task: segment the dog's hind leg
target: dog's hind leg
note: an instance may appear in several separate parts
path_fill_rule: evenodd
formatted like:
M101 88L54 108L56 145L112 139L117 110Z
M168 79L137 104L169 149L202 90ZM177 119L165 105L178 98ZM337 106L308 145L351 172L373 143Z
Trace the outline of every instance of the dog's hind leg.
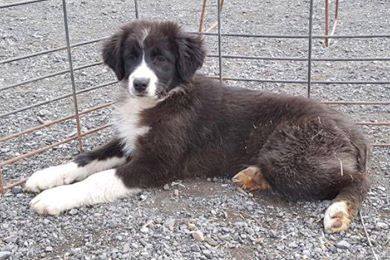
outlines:
M334 121L322 119L312 119L293 123L277 128L260 150L257 165L262 174L275 191L290 199L297 200L306 199L313 200L320 200L335 199L325 213L324 227L327 232L339 232L347 229L363 200L369 188L365 166L367 147L359 136L352 140L350 134L336 125ZM356 146L357 141L361 141L362 145Z
M54 166L35 172L27 181L25 185L25 190L32 192L37 192L54 187L72 183L73 182L82 180L92 174L118 166L126 162L126 156L124 155L120 141L115 139L107 144L92 151L83 153L78 156L71 162L56 166Z
M354 174L350 174L351 178L351 182L341 189L339 193L333 201L331 205L326 210L324 218L324 227L325 231L329 233L345 231L349 227L351 222L353 218L357 213L360 206L369 188L368 180L365 174L359 173Z

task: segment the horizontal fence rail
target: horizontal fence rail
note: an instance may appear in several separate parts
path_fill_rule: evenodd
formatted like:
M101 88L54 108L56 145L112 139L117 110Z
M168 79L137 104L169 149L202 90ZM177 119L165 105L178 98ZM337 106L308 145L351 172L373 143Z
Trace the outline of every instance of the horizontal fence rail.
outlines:
M309 36L297 36L275 35L264 35L258 34L260 35L252 34L221 34L221 37L239 37L262 38L266 38L271 39L275 38L294 39L308 39ZM3 60L0 61L0 64L3 64L25 59L42 55L47 54L53 53L59 51L66 50L66 45L61 47L55 48L48 50L43 51L34 53L28 55L20 56ZM317 36L312 36L312 38L321 38L319 39L326 38L348 39L357 38L367 39L378 38L390 38L390 34L388 35L351 35ZM86 41L81 42L71 45L72 48L94 43L100 42L109 38L108 37L103 37ZM212 33L207 33L191 32L194 34L200 34L208 36L218 36L218 34ZM372 58L373 61L377 60L381 60L385 59L386 61L390 58L377 57L379 58ZM331 61L334 59L324 59L324 61ZM307 58L303 59L307 61Z
M312 85L370 85L375 86L390 85L390 80L367 81L359 80L313 80L311 68L313 63L324 62L390 62L390 56L380 57L315 57L312 52L312 39L324 39L328 44L330 39L349 40L359 39L364 40L381 39L390 40L390 34L327 35L316 35L312 33L313 0L310 1L308 16L309 23L306 34L289 35L279 34L241 33L223 32L223 21L222 17L223 1L217 0L217 20L214 26L216 32L205 31L191 32L206 37L217 37L217 52L206 56L211 59L218 59L218 75L209 75L208 77L222 81L252 82L278 84L298 84L307 86L307 96L310 97ZM76 48L92 44L100 43L108 38L107 36L74 43L70 43L68 25L68 19L65 0L57 2L63 7L64 31L66 35L66 41L63 46L0 60L0 65L13 65L12 63L20 62L61 51L66 51L67 55L69 68L49 73L1 87L0 92L11 91L19 87L23 87L32 83L37 84L42 80L70 74L71 89L66 93L50 99L11 110L0 114L0 119L4 118L42 106L67 99L74 105L75 112L69 115L28 128L19 132L13 133L0 137L0 143L14 140L32 134L37 131L60 125L65 122L72 121L78 126L76 134L48 145L27 152L23 154L0 161L0 193L17 185L22 185L26 179L20 179L4 184L2 172L2 167L30 158L60 145L76 141L80 144L79 150L81 150L82 138L97 133L102 130L108 128L111 124L104 124L87 131L81 131L80 119L93 112L111 108L113 102L105 103L80 111L77 104L79 95L116 84L118 81L112 81L76 91L76 83L73 77L75 72L102 65L103 61L97 61L78 66L72 66L72 52ZM308 70L302 79L269 79L236 77L225 75L223 60L306 62ZM232 54L224 53L223 40L230 38L247 38L295 40L306 41L307 45L304 56L294 57L279 57ZM390 100L353 101L349 100L319 100L324 104L344 106L390 106ZM5 4L0 4L0 9L13 8L29 4L38 4L49 0L31 0ZM362 122L356 122L356 124L368 127L390 127L390 121L369 120ZM373 146L381 149L390 147L390 143L384 142L373 144ZM139 19L138 1L134 0L134 18Z
M49 100L37 103L27 106L2 114L0 114L0 118L2 118L11 115L37 107L48 104L53 102L62 100L67 98L72 97L73 93L69 93ZM117 83L117 81L110 81L112 82L105 83L92 87L81 90L76 92L77 95L80 94L88 92L105 87Z
M7 4L0 5L0 9L3 9L13 7L19 6L23 5L36 3L50 1L48 0L32 0L28 1L23 1Z

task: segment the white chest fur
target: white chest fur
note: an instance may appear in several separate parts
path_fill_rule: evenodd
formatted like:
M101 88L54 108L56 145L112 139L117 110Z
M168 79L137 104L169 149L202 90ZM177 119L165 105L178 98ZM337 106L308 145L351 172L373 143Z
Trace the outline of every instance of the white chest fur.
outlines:
M140 113L145 109L151 108L156 105L156 101L149 98L135 98L129 97L124 100L120 101L115 107L113 114L113 125L117 132L118 136L122 141L124 145L125 152L129 154L134 148L138 137L144 135L149 131L149 127L140 125Z

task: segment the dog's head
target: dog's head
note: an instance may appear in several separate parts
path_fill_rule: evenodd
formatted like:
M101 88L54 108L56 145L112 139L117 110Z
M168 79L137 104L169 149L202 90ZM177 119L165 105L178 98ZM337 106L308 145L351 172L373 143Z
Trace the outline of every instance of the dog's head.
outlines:
M200 36L187 33L181 30L179 26L172 22L156 22L136 21L125 25L104 44L103 51L103 60L115 73L118 79L128 90L131 96L138 97L149 97L158 99L164 96L172 89L180 84L187 82L192 78L197 69L201 67L205 57L205 53Z

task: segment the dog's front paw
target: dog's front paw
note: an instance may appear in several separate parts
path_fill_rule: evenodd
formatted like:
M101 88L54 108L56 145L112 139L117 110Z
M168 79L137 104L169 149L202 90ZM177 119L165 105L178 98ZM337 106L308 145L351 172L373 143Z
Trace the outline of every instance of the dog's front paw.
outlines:
M51 167L35 172L26 182L25 186L25 190L31 192L37 192L58 186L71 183L75 179L73 175L74 172L77 171L77 165L72 162L65 164Z
M62 186L46 190L36 196L30 203L30 207L39 214L44 215L51 215L58 216L62 212L69 209L75 207L73 198L74 194L71 189L71 185L65 185L67 186Z
M324 228L326 232L331 233L345 231L350 226L352 217L349 213L348 207L346 202L342 201L338 201L340 202L335 202L331 204L328 208L325 213L324 220Z

